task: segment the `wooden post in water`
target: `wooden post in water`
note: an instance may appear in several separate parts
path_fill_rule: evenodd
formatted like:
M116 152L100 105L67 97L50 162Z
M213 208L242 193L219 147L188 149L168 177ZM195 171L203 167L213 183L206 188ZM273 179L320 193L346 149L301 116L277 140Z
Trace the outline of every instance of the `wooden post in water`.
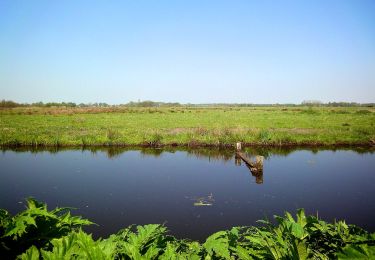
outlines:
M251 171L252 175L256 177L256 183L258 184L262 184L263 182L263 167L264 157L262 156L258 156L258 154L255 158L255 162L249 159L246 155L246 154L241 151L241 143L237 141L236 145L235 164L238 166L242 165L241 164L241 160L243 160L250 171Z
M249 166L253 168L257 167L255 165L255 163L254 163L248 158L247 158L245 154L241 152L237 152L236 155L240 158Z
M255 164L257 168L261 168L263 171L263 165L264 157L262 156L256 156L255 160L256 158L256 160Z
M241 162L242 160L238 155L236 152L235 157L235 165L237 166L241 166Z
M236 145L236 151L237 151L235 155L235 165L237 166L241 166L241 160L242 160L240 156L239 157L238 153L241 152L241 142L237 142Z
M264 157L262 156L256 156L255 160L256 160L255 164L256 168L256 172L253 173L256 175L256 183L258 184L262 184L263 182L263 165Z

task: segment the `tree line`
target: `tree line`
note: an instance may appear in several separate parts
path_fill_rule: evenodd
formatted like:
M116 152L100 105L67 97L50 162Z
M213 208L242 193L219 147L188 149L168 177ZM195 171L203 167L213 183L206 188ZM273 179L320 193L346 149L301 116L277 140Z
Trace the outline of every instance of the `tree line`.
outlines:
M132 102L116 105L111 105L103 102L95 103L79 103L79 104L72 102L51 102L43 103L45 102L25 103L19 103L9 100L5 100L3 99L0 103L0 107L3 108L27 107L68 107L72 108L77 107L112 107L116 106L137 107L172 107L181 106L181 104L176 102L164 102L144 101Z
M144 101L133 102L133 101L127 103L116 105L111 105L103 102L95 103L79 103L79 104L72 102L50 102L20 103L10 100L5 100L3 99L0 103L0 108L30 107L67 107L71 108L80 107L82 108L87 107L117 107L121 106L128 107L177 107L181 106L194 107L194 106L201 107L217 107L221 106L226 107L250 107L273 106L309 106L320 107L318 106L327 107L375 107L375 103L368 103L346 102L330 102L324 103L320 101L312 100L305 100L299 104L295 104L291 103L287 104L264 104L242 103L219 103L197 104L181 104L177 102L166 102Z

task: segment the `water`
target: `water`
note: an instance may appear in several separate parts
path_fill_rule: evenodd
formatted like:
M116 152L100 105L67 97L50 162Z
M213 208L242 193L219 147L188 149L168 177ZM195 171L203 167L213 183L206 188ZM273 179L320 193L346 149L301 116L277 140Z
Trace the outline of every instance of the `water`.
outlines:
M302 206L310 214L317 214L325 220L346 219L347 223L356 224L370 231L375 232L375 154L368 150L247 150L248 155L265 155L263 174L253 175L245 165L236 166L233 151L227 150L136 150L104 149L96 150L72 150L50 151L4 150L0 157L0 208L8 209L13 214L24 208L24 198L31 196L47 203L50 209L59 206L69 206L77 208L73 213L84 216L100 225L85 229L96 237L105 237L131 224L164 223L176 237L202 240L213 232L240 225L255 225L257 220L266 217L271 218L275 214L281 215L286 210L293 212ZM197 201L212 205L196 206Z

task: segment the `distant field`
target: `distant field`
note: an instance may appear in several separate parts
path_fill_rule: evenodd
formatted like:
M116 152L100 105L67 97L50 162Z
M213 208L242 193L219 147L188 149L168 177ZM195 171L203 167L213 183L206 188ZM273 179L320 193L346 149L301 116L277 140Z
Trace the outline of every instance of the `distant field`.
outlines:
M77 145L140 145L154 146L163 145L188 145L192 146L207 145L232 145L238 141L254 145L302 145L375 144L375 108L360 107L341 108L319 107L254 107L244 108L240 107L192 108L187 107L165 108L51 108L28 107L26 108L0 109L0 145L12 145L16 146L29 145L37 146L42 145L54 146Z

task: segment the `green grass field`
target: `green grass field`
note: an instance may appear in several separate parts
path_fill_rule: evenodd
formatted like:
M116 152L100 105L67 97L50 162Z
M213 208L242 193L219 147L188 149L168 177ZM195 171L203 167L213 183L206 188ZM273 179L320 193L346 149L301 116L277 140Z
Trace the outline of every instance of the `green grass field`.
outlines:
M84 108L40 108L34 107L6 109L0 110L0 146L20 146L24 145L43 146L65 146L76 145L80 146L101 145L146 145L150 146L167 145L184 145L195 146L214 145L218 146L232 145L239 140L247 145L370 145L375 143L375 108L354 107L350 108L310 107L280 107L251 107L247 108L229 107L190 108L186 107L168 108Z

